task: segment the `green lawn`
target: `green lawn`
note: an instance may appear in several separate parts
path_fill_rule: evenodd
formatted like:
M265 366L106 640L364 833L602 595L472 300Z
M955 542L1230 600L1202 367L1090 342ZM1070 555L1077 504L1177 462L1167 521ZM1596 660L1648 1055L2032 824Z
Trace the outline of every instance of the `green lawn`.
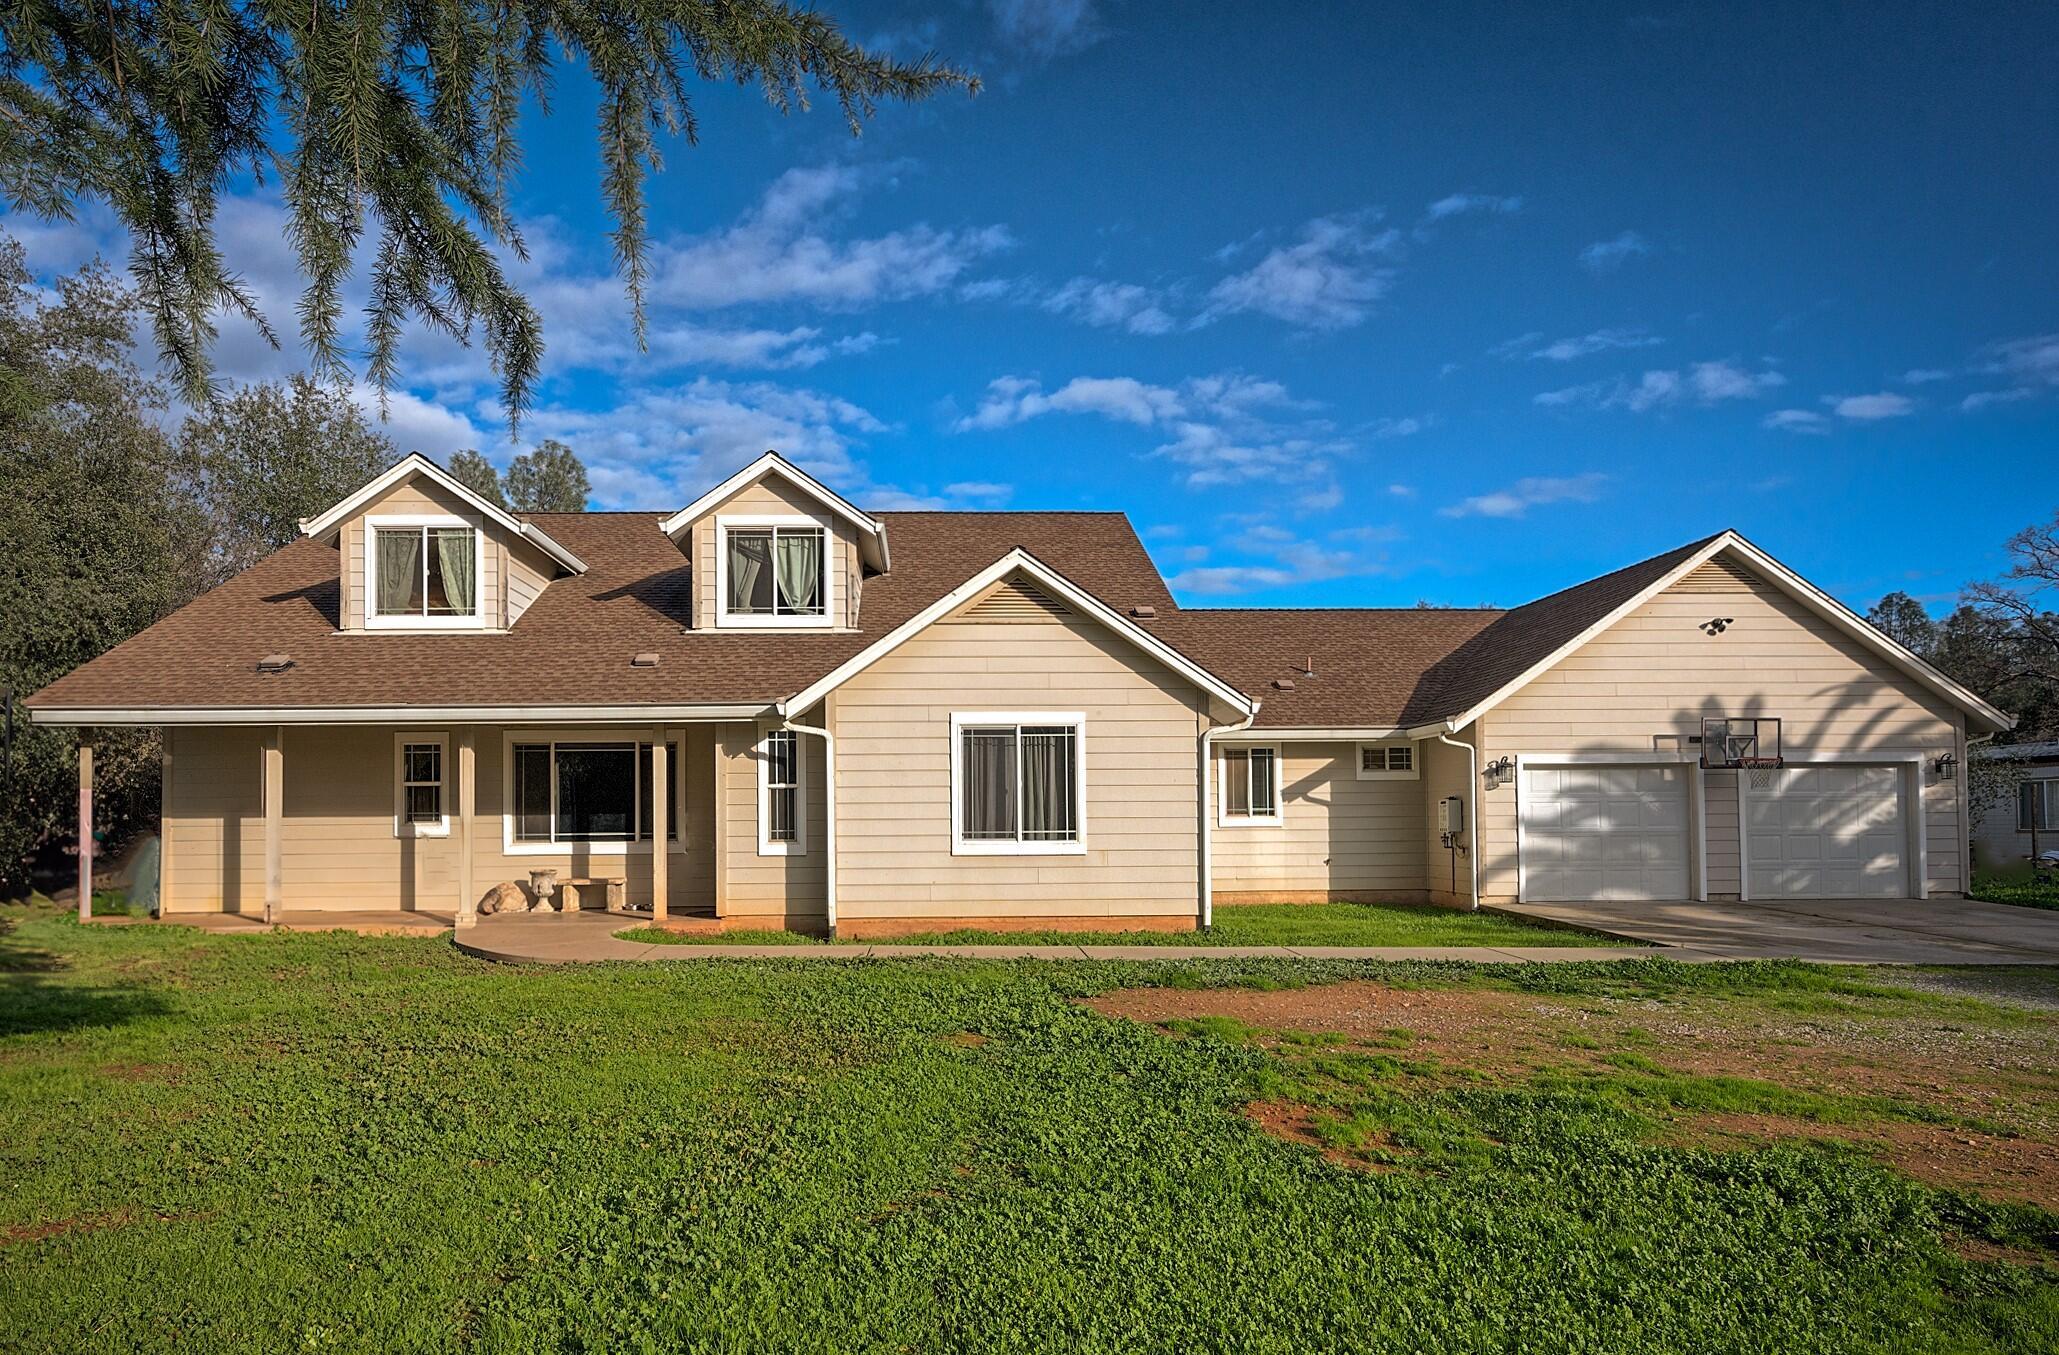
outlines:
M1791 965L1693 966L1654 961L1512 968L1220 960L1169 965L947 961L515 967L468 960L443 940L318 934L214 935L173 927L83 927L43 910L0 909L0 1350L735 1351L2049 1351L2059 1344L2052 1213L1978 1202L1920 1185L1851 1151L1793 1146L1741 1152L1663 1146L1654 1135L1672 1108L1702 1104L1931 1123L1937 1115L1887 1101L1770 1095L1739 1079L1659 1075L1673 1030L1723 1012L1795 1028L1919 1019L1985 1039L2048 1041L2052 1017L1881 987L1857 973ZM1431 1057L1262 1040L1233 1023L1165 1028L1088 1011L1079 998L1144 984L1170 996L1298 996L1297 984L1355 977L1508 1003L1516 1021L1605 1010L1639 1022L1635 1054L1525 1081L1441 1065ZM1404 1166L1373 1172L1263 1132L1239 1108L1285 1094L1322 1106L1340 1141L1406 1150ZM1965 1260L1966 1239L2007 1258Z
M1322 946L1633 946L1642 944L1578 930L1533 924L1493 913L1392 905L1333 903L1327 904L1218 906L1208 932L1002 932L959 930L892 938L895 944ZM820 940L785 931L738 931L714 934L673 932L650 929L619 932L624 939L673 944L825 944Z
M1976 872L1971 897L1992 902L2047 909L2059 909L2059 873L2047 872L2035 877L2027 872L2003 876Z

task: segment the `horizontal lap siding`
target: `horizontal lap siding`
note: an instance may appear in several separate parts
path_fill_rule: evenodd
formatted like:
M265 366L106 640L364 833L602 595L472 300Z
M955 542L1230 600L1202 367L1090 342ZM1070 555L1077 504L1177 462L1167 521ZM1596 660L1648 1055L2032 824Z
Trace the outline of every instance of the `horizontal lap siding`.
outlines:
M1432 902L1449 905L1471 904L1471 863L1465 854L1443 843L1440 810L1442 800L1455 796L1463 799L1468 816L1477 812L1477 799L1471 779L1471 760L1466 751L1432 739L1416 744L1423 771L1419 785L1422 809L1420 841L1424 859L1425 884ZM1460 741L1469 741L1469 732L1453 736ZM1469 841L1469 835L1461 834L1461 845Z
M1417 780L1358 780L1355 743L1289 743L1281 746L1281 824L1216 826L1213 836L1213 888L1219 892L1260 891L1413 891L1425 888L1422 784ZM1211 813L1218 812L1213 796L1219 792L1219 777L1211 777Z
M833 703L839 766L839 907L842 918L995 916L1040 917L1191 915L1198 897L1197 742L1201 727L1196 695L1187 684L1099 626L1058 619L1012 622L951 621L931 627L840 689ZM950 741L952 712L1042 710L1085 714L1086 854L1079 856L953 856L951 849Z
M1707 818L1707 883L1710 895L1720 897L1734 897L1740 894L1741 865L1738 806L1738 777L1736 772L1708 771L1705 775L1705 795Z
M775 927L782 916L803 919L826 917L826 841L827 827L823 740L802 734L798 743L803 761L804 853L782 855L759 855L758 811L759 763L756 749L760 731L752 724L720 725L721 752L717 774L724 777L723 821L725 881L724 916L764 916ZM811 712L799 722L814 723L817 712Z
M1939 755L1957 748L1961 725L1957 712L1776 588L1756 584L1720 592L1669 590L1617 623L1484 717L1483 757L1592 751L1649 752L1656 736L1699 735L1703 715L1781 716L1785 757L1800 762L1810 753ZM1924 798L1930 887L1939 891L1963 891L1960 781L1936 782L1925 769ZM1515 786L1508 782L1482 796L1483 893L1490 898L1513 898L1518 888ZM1735 789L1720 794L1710 777L1710 892L1735 892L1737 875ZM1723 633L1710 637L1698 628L1713 617L1731 618Z
M287 728L283 740L282 906L288 909L456 909L458 730L381 726L362 728ZM260 911L263 905L264 819L259 768L265 730L182 728L169 731L172 757L164 820L168 911ZM498 727L478 729L474 878L481 895L499 881L526 882L531 869L556 868L565 876L624 877L632 901L650 898L650 858L639 854L606 856L569 852L548 856L509 855L503 850L502 732ZM394 835L395 733L447 735L446 798L454 822L448 838L401 838ZM711 736L705 729L686 728L687 851L671 855L667 894L674 909L706 908L712 901ZM628 739L630 731L595 729L591 738Z

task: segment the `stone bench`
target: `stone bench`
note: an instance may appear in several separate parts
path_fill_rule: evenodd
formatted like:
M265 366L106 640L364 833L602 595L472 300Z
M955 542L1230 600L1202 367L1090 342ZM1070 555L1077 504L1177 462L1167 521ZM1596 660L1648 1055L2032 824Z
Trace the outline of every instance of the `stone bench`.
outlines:
M624 912L626 901L626 879L618 877L563 878L557 882L559 911L569 914L578 912L590 906L596 906L610 912ZM587 903L588 891L597 891L602 901L597 906Z

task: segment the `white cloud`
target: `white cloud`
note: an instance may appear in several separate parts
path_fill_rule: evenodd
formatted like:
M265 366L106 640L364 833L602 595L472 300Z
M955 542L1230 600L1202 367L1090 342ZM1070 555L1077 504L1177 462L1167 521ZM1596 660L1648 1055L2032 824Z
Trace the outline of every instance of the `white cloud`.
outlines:
M1600 473L1591 472L1569 477L1526 477L1503 489L1471 497L1439 510L1441 515L1453 518L1475 516L1507 519L1523 517L1530 508L1564 502L1590 502L1598 497L1609 477Z
M1795 408L1772 411L1762 421L1762 426L1768 429L1805 434L1822 434L1828 432L1828 421L1824 415L1812 410Z
M1240 436L1236 430L1212 423L1181 421L1174 426L1174 439L1155 448L1152 455L1170 460L1184 469L1183 482L1190 488L1205 488L1254 481L1302 480L1327 472L1331 457L1350 450L1350 444L1339 439L1296 435Z
M797 302L832 308L850 308L942 292L978 261L1012 246L1010 232L998 225L952 230L918 224L876 236L837 240L824 233L823 227L866 186L867 174L852 166L822 166L787 170L768 189L755 209L736 225L714 234L666 241L654 249L650 297L659 304L687 309L713 309L749 303Z
M1977 392L1961 401L1961 408L1970 411L2023 400L2059 389L2059 333L2048 333L1993 343L1984 348L1973 369L1982 374L2002 377L2007 384L2003 388Z
M2028 388L2010 388L2006 389L1977 392L1967 395L1960 403L1960 409L1971 412L2001 404L2012 403L2032 398L2037 392Z
M955 500L979 503L983 506L998 506L1011 498L1014 493L1014 486L1004 483L981 481L968 481L946 485L942 491L945 497Z
M1103 32L1094 0L988 0L988 6L998 31L1004 39L1040 57L1048 57L1084 48L1099 40Z
M1533 397L1535 404L1551 407L1582 406L1642 413L1689 404L1707 406L1728 400L1758 398L1785 384L1786 377L1772 370L1751 371L1728 361L1697 362L1684 369L1657 369L1645 371L1635 382L1623 377L1544 392Z
M1041 301L1044 310L1099 327L1121 328L1139 335L1162 335L1177 327L1162 293L1139 285L1076 276Z
M1546 343L1541 332L1532 332L1504 342L1489 350L1491 355L1512 359L1544 360L1563 363L1609 350L1642 348L1663 344L1663 340L1640 329L1607 327L1583 335L1563 337Z
M1182 570L1167 581L1174 591L1209 596L1222 596L1375 573L1386 566L1385 555L1341 549L1307 540L1272 524L1258 523L1248 526L1233 542L1238 551L1258 559L1240 564L1198 565Z
M1386 492L1392 496L1404 498L1414 497L1417 493L1416 487L1402 483L1393 483L1386 486Z
M1506 196L1465 192L1451 194L1429 204L1415 230L1417 238L1428 238L1432 233L1432 227L1451 218L1468 215L1509 215L1520 211L1524 201L1520 196Z
M491 438L461 412L421 398L403 389L387 392L383 416L379 392L360 381L351 388L351 398L402 451L420 451L441 462L456 450L484 446Z
M1179 392L1126 377L1106 378L1077 377L1056 391L1047 394L1033 378L1006 376L991 381L978 409L953 425L957 431L996 429L1051 413L1096 414L1118 421L1146 425L1177 415L1186 406Z
M1641 234L1633 230L1626 230L1611 239L1595 242L1587 246L1580 252L1579 261L1586 268L1597 273L1615 270L1630 260L1647 256L1652 253L1652 246Z
M1926 384L1948 380L1953 375L1950 371L1933 368L1914 368L1905 372L1902 377L1904 383L1913 385Z
M1871 394L1837 397L1826 397L1826 402L1839 417L1855 421L1876 421L1906 416L1914 411L1914 402L1907 396L1892 391Z
M1305 225L1296 244L1275 247L1249 270L1224 278L1213 287L1204 320L1231 313L1258 312L1297 326L1315 329L1340 329L1361 324L1391 285L1392 269L1374 262L1393 253L1399 238L1394 230L1374 230L1372 215L1318 217Z

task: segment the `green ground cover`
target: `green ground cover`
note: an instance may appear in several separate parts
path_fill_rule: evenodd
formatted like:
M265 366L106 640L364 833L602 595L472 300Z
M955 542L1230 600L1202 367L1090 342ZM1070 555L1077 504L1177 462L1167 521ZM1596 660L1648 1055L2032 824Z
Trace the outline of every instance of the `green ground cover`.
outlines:
M1128 945L1480 946L1634 946L1642 944L1570 928L1551 927L1489 912L1464 912L1437 907L1341 903L1294 905L1226 905L1215 908L1213 928L1206 932L999 932L968 929L892 938L895 944ZM624 939L671 944L827 944L819 939L783 931L736 931L711 934L647 930L618 932Z
M2059 872L2045 872L2035 877L2026 871L2004 876L1976 872L1971 897L1987 901L2022 906L2059 910Z
M0 911L0 1350L976 1351L2047 1351L2059 1345L2052 1215L1927 1188L1853 1153L1797 1147L1726 1153L1654 1143L1654 1116L1681 1099L1775 1095L1668 1072L1663 1032L1638 1045L1645 1058L1532 1081L1408 1082L1419 1055L1397 1035L1394 1074L1368 1053L1266 1045L1241 1026L1169 1029L1089 1011L1079 999L1121 988L1256 993L1345 978L1633 1010L1656 1033L1673 1010L1745 1012L1867 1025L1917 1011L1971 1031L2017 1032L2052 1017L1796 965L1686 966L1659 961L1524 967L1215 960L1177 964L914 961L518 967L473 962L439 939L209 934L173 927L84 927L42 909ZM1241 1108L1285 1091L1334 1107L1339 1137L1429 1144L1393 1171L1348 1168L1257 1128ZM1935 1116L1908 1105L1783 1096L1781 1114ZM2018 1259L1967 1259L1967 1237Z

